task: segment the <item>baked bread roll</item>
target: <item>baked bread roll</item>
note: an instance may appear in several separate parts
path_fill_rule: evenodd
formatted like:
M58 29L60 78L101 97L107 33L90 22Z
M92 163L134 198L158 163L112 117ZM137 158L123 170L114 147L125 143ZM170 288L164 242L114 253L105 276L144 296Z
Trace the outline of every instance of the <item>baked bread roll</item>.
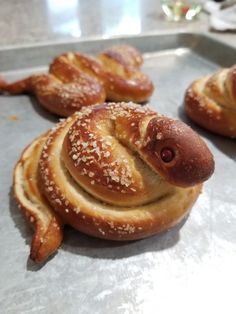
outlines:
M220 70L212 75L207 76L194 81L188 89L185 96L185 109L188 116L195 122L208 130L218 134L234 138L236 137L236 64L230 68Z
M187 214L200 193L203 181L209 178L214 168L214 163L212 155L204 142L190 127L179 121L173 120L158 114L146 107L130 103L112 103L86 107L60 123L47 133L41 136L28 146L23 153L15 168L14 175L14 189L16 200L35 227L35 232L31 248L31 258L37 262L43 261L58 248L62 240L63 225L67 224L89 235L101 238L115 240L132 240L144 238L168 229L181 221Z
M86 106L104 102L105 99L113 101L134 101L140 103L146 101L151 95L153 91L153 85L148 76L144 74L139 70L143 62L142 56L135 48L125 45L120 45L109 48L98 55L96 59L83 54L72 52L66 53L56 58L50 66L48 74L34 75L14 83L0 83L0 91L12 94L31 93L35 94L40 104L50 112L66 117L79 110L82 106Z

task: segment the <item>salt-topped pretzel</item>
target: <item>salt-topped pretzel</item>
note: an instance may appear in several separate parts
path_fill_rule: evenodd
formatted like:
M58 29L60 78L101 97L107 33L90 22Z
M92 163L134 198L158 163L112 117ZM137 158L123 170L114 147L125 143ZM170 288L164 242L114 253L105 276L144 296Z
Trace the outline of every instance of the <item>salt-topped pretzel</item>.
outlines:
M40 104L50 112L63 116L68 116L81 108L81 107L103 102L105 99L105 92L103 86L99 83L97 79L85 73L78 67L71 62L67 55L61 55L54 60L49 70L49 74L45 74L33 75L25 79L3 86L0 90L13 94L27 93L29 92L35 94Z
M14 83L0 83L0 91L12 94L28 93L29 92L35 94L40 104L48 110L61 116L68 116L82 107L99 103L103 103L105 99L116 101L129 101L144 102L150 97L153 91L153 84L147 76L140 71L140 67L143 62L142 56L135 48L125 45L118 45L106 50L98 55L96 59L86 55L74 52L65 53L54 59L50 66L48 74L34 75Z
M201 78L193 82L187 91L185 97L185 110L190 118L201 126L215 133L235 138L236 136L236 64L230 68L220 70L212 75Z
M16 166L14 178L14 188L17 201L23 208L29 199L33 205L32 210L32 217L44 220L49 210L59 216L62 222L90 235L106 239L119 240L131 240L143 238L168 229L182 220L187 214L200 193L203 181L207 179L213 172L214 164L213 158L205 143L193 130L183 123L160 115L149 109L132 103L112 103L84 108L56 126L47 134L35 140L25 151ZM37 182L37 189L40 195L28 187L28 181ZM28 163L39 170L26 172ZM39 204L42 197L46 206L36 206L39 198ZM51 252L57 249L60 241L58 240ZM45 259L49 255L41 256L36 261ZM47 244L48 239L42 242L42 246Z

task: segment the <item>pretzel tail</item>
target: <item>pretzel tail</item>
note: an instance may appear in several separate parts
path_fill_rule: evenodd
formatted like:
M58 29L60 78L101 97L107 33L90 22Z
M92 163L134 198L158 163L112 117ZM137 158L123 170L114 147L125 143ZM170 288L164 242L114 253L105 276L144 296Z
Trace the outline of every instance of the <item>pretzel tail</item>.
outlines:
M0 93L4 91L4 90L8 84L6 80L2 77L0 75Z
M34 231L31 246L30 258L34 261L40 263L44 261L57 250L61 243L63 238L63 224L60 218L50 207L46 200L39 191L37 180L37 167L34 161L39 155L45 140L43 136L39 138L26 148L16 166L14 173L14 192L16 199L26 218L33 227Z
M8 93L12 95L15 95L24 93L28 93L32 91L31 78L32 77L29 77L12 83L7 83L6 81L2 81L2 83L0 79L0 92Z

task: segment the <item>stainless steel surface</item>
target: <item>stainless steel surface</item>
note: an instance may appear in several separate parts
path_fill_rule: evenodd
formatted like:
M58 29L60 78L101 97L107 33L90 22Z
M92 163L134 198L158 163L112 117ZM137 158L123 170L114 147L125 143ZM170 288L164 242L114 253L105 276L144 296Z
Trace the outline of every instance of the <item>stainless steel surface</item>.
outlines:
M135 45L145 53L144 71L152 77L156 88L150 103L156 110L169 116L181 118L192 126L204 137L215 156L216 166L215 174L206 184L188 219L181 228L177 227L164 234L139 241L121 244L92 238L68 228L65 231L65 239L57 254L44 265L38 266L27 260L32 232L13 200L11 191L13 167L25 146L37 136L55 123L57 119L40 108L34 99L27 96L0 97L0 125L1 129L0 178L1 211L0 228L1 237L0 248L0 313L96 313L100 314L133 313L155 314L172 313L235 313L234 286L236 279L236 195L235 191L236 173L236 142L207 132L193 125L186 119L182 109L183 95L188 85L195 79L205 74L210 73L222 66L228 66L236 62L236 50L203 36L187 34L173 34L164 36L127 37L126 39L117 39L22 48L0 51L0 67L8 78L13 80L37 70L44 70L49 60L59 52L73 49L94 52L112 43L124 41Z

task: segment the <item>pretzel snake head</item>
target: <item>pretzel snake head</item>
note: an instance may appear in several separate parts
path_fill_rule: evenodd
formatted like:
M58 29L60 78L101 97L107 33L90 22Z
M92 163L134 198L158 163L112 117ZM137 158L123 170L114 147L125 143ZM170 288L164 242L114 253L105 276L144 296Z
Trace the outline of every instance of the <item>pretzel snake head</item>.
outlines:
M149 123L146 132L145 140L147 144L144 148L147 157L147 161L152 168L156 169L165 180L175 185L184 187L196 185L208 179L212 174L214 170L214 160L212 155L207 146L197 133L195 133L192 129L182 122L164 117L155 117Z

